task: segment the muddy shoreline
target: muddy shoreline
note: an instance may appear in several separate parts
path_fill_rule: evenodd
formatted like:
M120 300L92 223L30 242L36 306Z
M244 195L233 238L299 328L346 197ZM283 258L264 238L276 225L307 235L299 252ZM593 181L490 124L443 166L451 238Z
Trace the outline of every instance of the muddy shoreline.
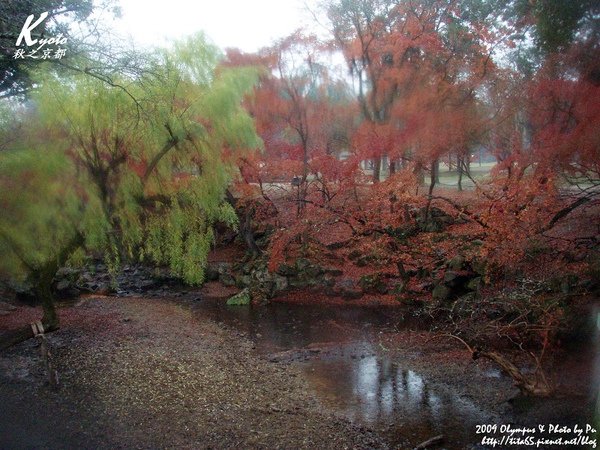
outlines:
M336 342L301 340L295 345L267 347L260 329L250 330L238 326L236 321L219 320L201 311L197 297L192 294L174 299L91 297L60 309L62 328L49 336L61 385L57 391L48 387L35 340L31 340L0 354L0 395L4 409L0 421L0 448L409 448L438 433L440 427L464 429L447 439L442 448L483 448L470 438L473 422L529 424L539 421L577 421L590 412L590 368L580 361L573 361L566 391L568 396L522 405L509 381L486 362L473 362L453 343L431 342L423 331L364 330L369 339L357 342L351 329L346 337L342 322L326 325L343 338ZM361 379L375 369L382 379L380 397L372 399L371 386L353 396L350 391L330 386L332 382L350 383L353 376ZM35 318L35 308L22 308L0 318L1 327ZM450 401L457 405L458 414L446 414L442 420L435 415ZM410 414L416 419L400 421L397 414ZM301 322L289 322L290 334L295 326L302 328ZM393 402L386 390L397 389Z

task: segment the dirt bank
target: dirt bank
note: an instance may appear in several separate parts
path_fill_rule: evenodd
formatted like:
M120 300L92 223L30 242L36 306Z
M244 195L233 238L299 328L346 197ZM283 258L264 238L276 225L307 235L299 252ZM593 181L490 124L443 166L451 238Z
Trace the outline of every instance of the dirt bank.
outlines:
M154 299L97 297L84 299L75 306L61 308L62 329L49 336L60 378L60 388L54 391L47 385L35 341L31 340L0 354L0 397L2 401L0 420L0 448L362 448L386 448L385 444L371 431L334 416L316 400L295 366L273 364L257 356L250 341L216 323L194 317L186 307L171 301ZM30 309L20 309L0 318L0 328L36 316Z

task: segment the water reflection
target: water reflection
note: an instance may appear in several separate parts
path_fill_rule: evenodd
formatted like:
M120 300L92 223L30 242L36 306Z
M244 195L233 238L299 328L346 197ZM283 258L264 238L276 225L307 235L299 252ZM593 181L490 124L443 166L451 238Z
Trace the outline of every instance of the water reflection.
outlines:
M392 428L398 436L419 438L441 434L452 437L453 442L467 442L471 439L474 426L487 418L485 413L472 404L460 398L449 391L440 387L431 385L424 377L412 370L403 367L380 355L353 359L340 357L331 359L323 359L306 363L304 369L307 377L325 403L337 409L342 409L347 416L353 420ZM351 354L358 352L368 352L374 349L363 342L362 348L351 347L347 350Z
M322 352L318 358L311 358L301 364L307 378L320 399L335 410L342 411L349 419L389 428L400 440L394 444L403 449L407 439L413 442L420 442L436 434L444 434L455 443L470 443L475 423L485 423L486 415L472 404L461 399L451 392L431 385L422 375L393 361L375 347L380 331L415 328L423 325L416 321L412 322L396 308L333 307L318 305L295 305L273 304L260 308L226 307L222 301L204 301L195 306L196 312L233 327L246 334L256 342L258 351L267 354L315 345L320 346L337 342L336 352Z
M416 321L411 322L396 308L339 307L275 304L260 308L226 307L222 301L201 301L194 306L196 313L231 326L254 340L258 351L266 355L314 346L324 349L317 358L313 355L301 363L307 379L322 402L352 419L388 431L392 445L398 448L407 448L439 434L445 434L448 448L482 448L473 445L475 425L499 421L467 399L460 397L447 385L432 382L406 362L393 360L378 348L379 332L416 328L423 325ZM598 337L600 337L600 310L591 317ZM596 358L596 380L600 379L600 358ZM500 377L499 370L489 369L488 377ZM587 411L591 413L595 406L592 401ZM600 418L600 400L595 405ZM567 418L573 416L566 408ZM597 399L597 391L590 398Z
M271 304L260 308L227 307L222 300L206 300L194 306L197 312L212 319L234 327L255 340L259 350L266 353L303 347L316 343L338 342L362 340L376 332L384 330L393 330L401 324L404 329L421 325L415 321L410 321L396 308L369 308L352 306L338 307L334 306Z

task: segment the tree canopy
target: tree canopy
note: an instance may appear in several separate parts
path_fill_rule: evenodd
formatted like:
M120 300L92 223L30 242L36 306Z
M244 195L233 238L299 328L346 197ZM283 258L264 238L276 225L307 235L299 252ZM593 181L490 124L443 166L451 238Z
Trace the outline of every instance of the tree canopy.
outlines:
M31 94L30 106L18 116L16 107L6 106L26 132L17 134L0 153L0 201L6 212L0 221L0 247L5 255L0 266L3 277L29 283L45 307L44 323L49 330L58 325L52 304L52 283L57 270L84 250L103 254L111 269L116 270L123 259L166 264L174 275L194 285L203 281L206 257L214 238L212 227L218 220L236 228L236 213L225 200L226 188L237 173L236 158L238 153L255 151L261 144L250 117L242 107L242 100L256 82L256 71L249 68L218 68L219 51L200 34L165 50L160 50L146 57L146 63L154 68L150 77L113 76L111 84L101 78L77 71L66 74L38 71L35 79L39 87ZM12 120L3 123L4 138L8 138L17 126Z

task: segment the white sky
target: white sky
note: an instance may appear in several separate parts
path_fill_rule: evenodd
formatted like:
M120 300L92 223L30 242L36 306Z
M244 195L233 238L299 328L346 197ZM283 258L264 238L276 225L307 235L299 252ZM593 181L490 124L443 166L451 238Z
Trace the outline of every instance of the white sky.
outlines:
M308 25L315 27L314 21L305 7L305 3L315 10L316 0L203 0L199 1L181 0L169 0L153 2L142 0L120 0L122 18L116 22L115 27L119 33L129 35L138 43L144 45L161 45L168 41L202 30L219 48L236 47L248 52L252 52L270 44L275 40L289 34L298 28Z

